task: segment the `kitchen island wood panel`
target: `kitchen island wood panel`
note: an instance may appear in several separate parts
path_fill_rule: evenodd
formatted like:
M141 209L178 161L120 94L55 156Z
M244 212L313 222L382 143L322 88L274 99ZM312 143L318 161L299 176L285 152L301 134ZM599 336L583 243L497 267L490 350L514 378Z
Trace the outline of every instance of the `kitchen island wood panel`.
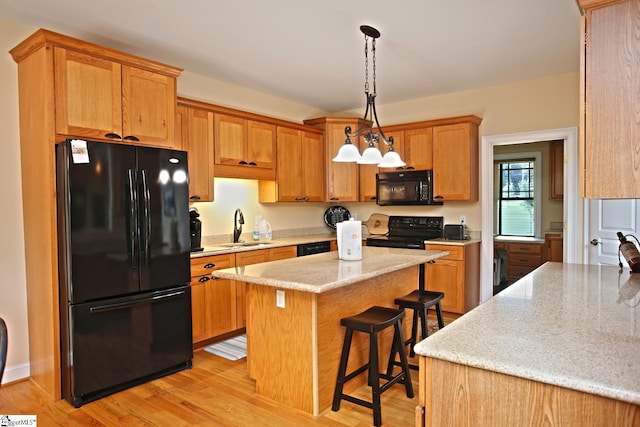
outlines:
M332 400L344 332L339 319L361 312L375 304L394 308L394 299L410 292L418 287L418 265L443 256L447 252L364 247L362 261L340 261L335 251L293 259L258 264L239 269L227 269L216 271L212 275L249 282L247 327L248 347L248 367L250 375L256 382L256 393L287 406L293 407L316 416L329 409ZM349 363L349 370L364 364L368 354L368 339L355 333ZM391 331L380 336L380 366L385 369L391 340ZM345 388L348 393L367 381L364 376L349 382ZM284 307L277 307L277 291L284 292ZM409 314L403 323L407 335L412 320Z
M525 425L640 426L640 366L637 362L637 353L640 346L640 277L617 267L554 263L550 262L538 268L472 311L416 345L415 350L420 356L419 406L416 411L416 425L472 425L476 426Z

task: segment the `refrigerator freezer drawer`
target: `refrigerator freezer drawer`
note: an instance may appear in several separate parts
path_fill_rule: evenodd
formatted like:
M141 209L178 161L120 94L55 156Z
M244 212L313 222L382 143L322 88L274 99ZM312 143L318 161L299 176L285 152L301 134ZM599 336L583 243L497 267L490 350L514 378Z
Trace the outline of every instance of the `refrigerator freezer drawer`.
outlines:
M73 334L67 338L69 351L64 356L68 361L64 374L63 387L63 396L77 407L87 402L139 383L191 366L192 353L191 319L191 297L189 285L164 291L143 294L128 298L120 298L70 306L69 313Z

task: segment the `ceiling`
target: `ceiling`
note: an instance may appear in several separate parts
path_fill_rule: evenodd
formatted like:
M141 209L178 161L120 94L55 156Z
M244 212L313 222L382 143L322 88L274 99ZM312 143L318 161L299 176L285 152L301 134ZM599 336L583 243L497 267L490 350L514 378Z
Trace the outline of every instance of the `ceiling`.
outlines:
M396 2L379 0L325 0L312 2L303 0L118 0L100 1L74 0L0 0L0 19L41 27L182 68L190 72L249 88L334 113L364 106L364 37L359 28L362 24L376 27L382 34L376 45L377 100L384 104L559 74L579 71L579 10L575 0L404 0Z

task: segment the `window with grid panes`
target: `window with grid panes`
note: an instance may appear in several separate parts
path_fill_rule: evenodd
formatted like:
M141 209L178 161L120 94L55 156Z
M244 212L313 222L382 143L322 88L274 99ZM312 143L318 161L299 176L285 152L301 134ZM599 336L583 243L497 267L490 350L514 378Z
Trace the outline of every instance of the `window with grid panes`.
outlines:
M517 160L503 161L497 163L499 182L499 191L497 205L498 234L510 236L535 236L535 178L534 174L535 168L535 159L519 159Z

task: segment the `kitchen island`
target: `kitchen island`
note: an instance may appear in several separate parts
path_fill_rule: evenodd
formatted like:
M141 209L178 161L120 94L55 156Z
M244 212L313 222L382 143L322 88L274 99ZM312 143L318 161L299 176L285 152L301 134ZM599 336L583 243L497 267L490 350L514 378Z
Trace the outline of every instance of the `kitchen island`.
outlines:
M363 259L359 261L339 261L337 251L296 258L218 270L211 274L217 277L247 282L247 337L248 349L247 364L250 377L256 381L256 393L287 406L292 407L316 416L330 408L337 374L344 330L340 323L341 318L356 314L374 305L394 307L394 299L418 288L418 265L448 255L446 251L424 251L400 249L363 247ZM360 334L354 334L349 366L350 370L363 364L368 356L368 339ZM385 369L392 335L382 332L380 339L381 368ZM349 392L362 385L365 379L363 375L347 384L344 391ZM407 334L411 318L409 314L403 324Z
M416 353L420 354L419 406L416 411L416 426L447 425L473 425L477 426L522 425L640 426L640 275L616 267L553 263L546 263L491 299L415 346Z

